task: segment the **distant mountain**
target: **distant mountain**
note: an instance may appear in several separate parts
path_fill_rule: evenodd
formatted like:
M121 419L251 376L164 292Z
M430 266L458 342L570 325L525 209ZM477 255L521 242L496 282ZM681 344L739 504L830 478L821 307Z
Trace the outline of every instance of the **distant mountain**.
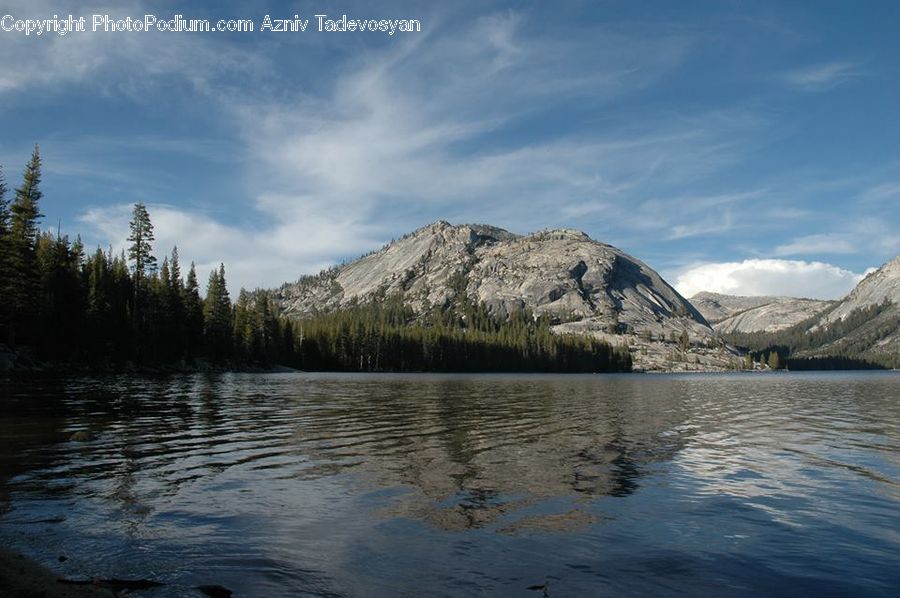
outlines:
M900 256L898 256L864 278L847 296L825 311L808 328L810 333L825 337L827 341L800 353L808 356L841 354L881 363L900 365ZM840 334L833 334L839 330Z
M850 367L855 363L862 366L868 363L900 368L900 255L867 276L843 299L832 302L816 313L791 326L778 329L767 329L747 323L754 311L766 309L765 305L732 315L716 324L716 328L731 342L757 351L777 348L784 358L817 360L826 367ZM730 330L726 330L723 324L734 323ZM747 322L738 321L743 316L748 316ZM702 306L704 298L697 300Z
M716 331L722 333L745 332L773 332L791 327L824 311L835 302L799 298L763 296L736 296L707 292L702 292L691 297L690 301L711 324Z
M675 362L705 365L709 368L726 367L732 358L702 315L652 268L615 247L593 240L581 231L562 229L519 235L488 225L453 225L440 220L395 241L376 252L349 263L284 285L273 293L283 313L300 319L392 296L399 297L419 314L435 308L449 308L459 295L484 305L492 316L501 320L516 311L526 310L553 320L555 331L590 335L631 347L638 369L672 369L674 346L686 336L694 355L687 361L682 353Z
M900 254L864 278L846 297L839 301L835 307L823 315L822 324L844 319L855 311L868 308L888 302L894 304L895 309L900 309Z

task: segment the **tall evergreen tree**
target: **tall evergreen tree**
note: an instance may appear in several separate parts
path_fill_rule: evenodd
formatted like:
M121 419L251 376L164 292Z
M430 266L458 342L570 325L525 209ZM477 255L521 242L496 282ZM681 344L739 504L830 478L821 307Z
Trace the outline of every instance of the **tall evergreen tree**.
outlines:
M4 234L8 233L9 227L9 201L7 197L7 192L8 190L2 168L0 165L0 234Z
M211 272L207 288L207 295L204 302L204 335L206 354L215 361L222 362L230 356L232 349L232 307L226 284L224 264L220 264L220 268Z
M182 293L182 300L184 312L185 332L185 358L189 361L198 355L201 348L204 330L203 309L203 303L200 297L198 283L195 269L195 265L192 261Z
M108 256L110 275L110 286L112 293L112 307L111 312L113 323L112 345L114 349L114 354L118 360L132 357L134 350L132 340L136 333L134 329L135 297L134 281L130 275L124 249L119 255L114 257L110 248Z
M174 359L181 359L186 358L186 328L184 304L184 283L181 274L177 245L172 251L169 263L169 275L164 280L164 302L170 327L170 333L172 337L169 353Z
M177 246L174 246L172 251L170 263L170 272L169 285L175 292L182 293L184 286L184 282L182 278L180 266L179 255Z
M249 303L250 305L250 296L246 289L241 288L238 297L233 306L233 337L235 348L235 353L238 358L243 359L251 352L254 340L254 330L252 324Z
M39 317L35 329L38 334L32 344L37 348L39 357L65 361L75 350L74 345L81 332L80 327L85 309L85 302L81 274L81 250L70 245L68 238L58 232L54 235L48 231L39 235L36 248L36 256L40 274L40 293L37 308Z
M35 308L40 290L40 277L36 256L36 248L38 233L38 222L42 215L39 210L39 204L42 194L40 189L41 177L41 160L39 148L35 145L31 158L25 168L22 185L16 189L15 198L10 209L10 270L14 274L10 286L9 300L12 313L8 332L10 345L15 345L17 328L27 336L33 330Z
M130 234L127 240L131 243L128 250L128 256L133 265L135 290L139 294L143 289L145 279L148 273L154 272L156 268L156 259L152 253L152 244L154 240L153 228L148 211L143 203L139 202L133 206L132 219L130 223Z
M110 337L113 329L111 279L109 272L111 265L103 251L98 247L93 255L89 257L85 265L87 294L86 301L86 314L88 337L86 345L88 349L98 360L108 357L112 350Z
M134 204L128 240L131 244L128 249L128 259L132 262L134 299L131 311L135 358L140 361L146 356L155 358L154 344L160 332L153 321L153 316L159 313L159 306L154 292L154 297L149 296L152 289L152 279L155 275L156 267L156 258L152 255L153 228L148 211L142 202Z
M7 187L1 166L0 169L0 339L6 339L11 313L10 307L11 286L13 279L10 261L11 248L10 243L10 220L9 201L7 197Z

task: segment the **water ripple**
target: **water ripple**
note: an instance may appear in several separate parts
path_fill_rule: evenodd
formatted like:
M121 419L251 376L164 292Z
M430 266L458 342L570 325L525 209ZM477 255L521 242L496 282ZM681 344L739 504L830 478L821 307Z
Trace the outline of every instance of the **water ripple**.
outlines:
M545 582L552 595L678 593L838 593L889 594L900 587L900 533L895 523L900 515L900 378L897 374L678 376L444 376L248 375L225 374L146 379L124 377L47 380L8 386L0 437L0 536L49 563L55 552L85 555L65 562L62 573L145 577L150 570L168 582L172 595L190 595L198 583L220 583L247 595L514 594ZM69 440L76 431L88 433L88 441Z

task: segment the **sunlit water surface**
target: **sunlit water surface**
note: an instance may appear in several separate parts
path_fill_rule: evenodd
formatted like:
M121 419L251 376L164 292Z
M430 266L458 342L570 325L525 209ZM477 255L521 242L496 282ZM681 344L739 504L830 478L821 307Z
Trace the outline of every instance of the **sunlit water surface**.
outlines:
M535 376L271 374L200 375L166 378L84 378L37 382L0 381L3 402L0 433L0 539L70 577L152 578L167 584L146 596L197 596L197 584L220 584L243 596L435 596L508 595L553 596L622 595L900 595L900 374ZM78 430L91 433L87 442L69 440Z

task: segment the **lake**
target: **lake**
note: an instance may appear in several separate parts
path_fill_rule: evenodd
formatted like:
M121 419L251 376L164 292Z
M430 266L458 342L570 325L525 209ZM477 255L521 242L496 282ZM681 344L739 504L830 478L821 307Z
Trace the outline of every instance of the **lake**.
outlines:
M900 590L900 373L885 372L668 375L506 375L202 374L159 378L109 377L0 382L3 402L0 443L0 541L71 577L151 578L167 584L145 596L198 596L197 584L221 584L241 596L416 596L757 595L897 595ZM86 441L69 440L79 430L89 433Z

